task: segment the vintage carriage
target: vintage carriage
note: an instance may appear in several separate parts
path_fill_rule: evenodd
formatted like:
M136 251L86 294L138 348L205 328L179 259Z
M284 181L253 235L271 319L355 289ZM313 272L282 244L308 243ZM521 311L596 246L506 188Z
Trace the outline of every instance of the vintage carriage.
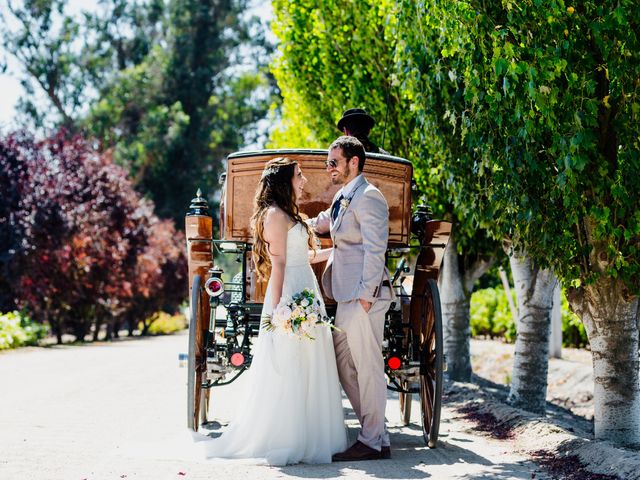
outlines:
M325 168L327 150L267 150L254 152L241 152L229 155L220 205L220 236L214 240L208 205L198 192L186 216L186 231L189 267L190 308L188 371L188 426L195 431L208 420L212 388L231 383L250 366L252 341L258 334L266 283L257 279L251 258L251 233L249 223L253 207L253 198L265 163L275 157L287 156L299 162L308 180L300 206L302 214L312 217L329 206L338 187L331 184ZM392 285L397 297L387 313L384 333L383 352L389 389L399 392L401 419L407 425L410 420L412 394L419 394L424 438L429 447L436 447L439 427L444 362L441 313L437 282L439 270L451 230L451 223L431 219L427 206L419 205L412 210L412 164L407 160L387 155L368 154L364 172L368 180L381 190L388 202L390 218L387 263L392 274ZM335 315L335 303L325 298L328 315ZM322 248L331 247L331 239L319 237ZM314 270L319 279L325 264L316 264Z

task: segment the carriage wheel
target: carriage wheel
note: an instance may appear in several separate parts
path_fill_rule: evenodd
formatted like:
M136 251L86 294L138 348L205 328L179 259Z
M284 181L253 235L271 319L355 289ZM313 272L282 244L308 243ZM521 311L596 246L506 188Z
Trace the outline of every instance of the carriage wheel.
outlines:
M420 341L420 400L421 404L423 433L425 441L430 448L435 448L439 430L443 376L443 335L440 300L436 282L432 279L428 279L425 288L422 307Z
M197 364L197 355L198 349L197 342L199 337L198 332L199 325L198 314L200 307L200 299L201 277L196 274L193 279L190 302L189 342L188 363L187 401L188 423L188 428L194 431L198 431L201 403L202 373Z
M407 393L399 392L399 400L401 419L401 425L409 425L411 417L411 413L412 393ZM403 390L410 390L410 384L407 380L400 383Z
M200 425L205 425L209 422L208 418L208 414L210 402L210 395L211 391L208 387L201 392L200 411Z

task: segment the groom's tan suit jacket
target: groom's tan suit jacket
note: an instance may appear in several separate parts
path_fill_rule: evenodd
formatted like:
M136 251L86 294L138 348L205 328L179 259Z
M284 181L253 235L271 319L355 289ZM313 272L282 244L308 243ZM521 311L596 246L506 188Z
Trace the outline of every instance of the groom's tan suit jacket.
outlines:
M331 223L331 208L320 213L312 223L317 232L322 233L330 232L333 242L333 249L322 277L322 284L326 294L338 302L345 302L361 299L374 303L377 299L389 299L392 291L388 288L382 288L383 281L390 280L385 264L385 254L389 235L387 202L381 192L360 175L342 205L335 221ZM332 203L337 201L343 193L343 188L336 193Z

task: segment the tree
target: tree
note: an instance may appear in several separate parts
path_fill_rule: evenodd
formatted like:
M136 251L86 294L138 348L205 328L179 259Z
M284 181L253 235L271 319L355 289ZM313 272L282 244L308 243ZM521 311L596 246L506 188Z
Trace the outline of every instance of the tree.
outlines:
M32 100L36 85L46 95L56 113L56 122L73 132L76 126L75 118L87 98L83 96L85 73L79 54L72 47L72 40L78 36L79 30L78 24L68 17L63 17L59 24L54 21L63 9L65 1L53 0L20 4L6 0L6 10L0 13L1 24L0 31L5 49L17 59L26 73L21 82L27 94L19 103L20 110L33 120L36 127L42 127L52 115L48 115Z
M409 158L413 123L406 104L400 99L398 90L392 86L391 69L393 65L394 35L397 23L391 2L365 2L326 0L311 3L307 0L286 1L276 0L273 4L276 19L273 25L274 32L280 41L279 53L272 68L283 98L281 127L272 133L272 146L289 147L327 147L338 134L334 124L346 108L364 107L378 122L371 136L379 145L395 154Z
M0 34L4 41L4 49L18 61L25 73L20 80L27 94L18 101L18 110L21 115L21 123L41 129L55 129L60 126L72 133L77 132L85 114L87 105L96 99L96 94L122 70L140 63L160 37L164 6L162 0L153 0L144 3L121 0L100 0L95 11L83 13L79 18L66 14L66 2L61 0L29 1L6 0L7 9L0 16L3 21ZM45 94L49 102L43 105L35 100L37 91Z
M442 129L433 130L420 113L426 105L420 103L422 85L408 74L402 63L405 46L399 38L405 30L402 14L392 2L339 2L327 0L318 3L300 0L293 2L274 2L276 17L274 31L281 41L280 54L274 66L274 73L283 96L282 127L272 135L272 146L325 147L339 134L334 128L336 120L346 107L363 106L378 119L378 125L388 123L383 147L396 154L413 160L415 184L433 208L434 216L452 221L454 225L453 239L443 269L441 287L448 375L455 380L469 380L471 375L469 348L470 336L469 315L471 294L475 282L500 256L499 244L488 239L471 218L459 214L444 166L463 151L456 143L438 135ZM430 65L410 63L411 72L418 73ZM428 57L423 56L414 62L428 61Z
M172 313L176 308L187 296L187 263L184 251L185 239L183 233L175 230L174 223L168 220L160 221L154 217L148 230L148 243L138 257L134 275L135 281L132 286L133 294L121 319L128 327L130 337L140 321L144 322L142 334L146 335L158 312L165 311ZM117 337L118 328L114 328L114 333Z
M50 324L59 341L68 330L81 342L93 326L95 339L102 324L107 324L109 337L126 313L137 308L139 285L136 275L147 257L154 259L158 272L151 271L158 297L162 302L161 307L172 309L183 300L185 290L175 288L175 284L184 284L185 268L182 237L154 217L152 204L135 192L123 169L113 164L109 155L99 155L79 136L69 140L66 131L40 142L27 135L12 135L0 141L0 174L8 180L9 191L16 193L8 199L12 206L18 198L18 206L9 217L0 217L0 238L7 238L7 234L20 235L18 247L0 251L0 257L7 259L11 276L3 287L10 287L10 293L1 292L2 296L16 299L19 306L28 308L34 320ZM7 212L3 195L0 212ZM17 243L6 242L8 248Z
M217 177L225 156L256 136L256 122L265 116L272 101L272 84L263 69L271 48L254 19L244 18L245 0L206 1L180 0L152 0L132 3L121 0L101 0L97 10L83 13L80 19L66 14L62 0L50 0L42 2L23 2L7 11L5 24L0 30L8 52L19 59L25 71L23 83L30 93L37 87L44 91L56 108L57 115L47 115L48 105L44 109L33 102L31 94L22 101L24 116L38 127L54 128L63 124L70 133L82 131L86 136L96 136L99 151L110 151L116 162L128 170L138 189L155 201L158 214L181 221L186 207L197 187L201 186L213 197L218 188ZM257 51L265 55L257 65L238 67L245 55L252 55Z
M442 176L448 187L449 197L453 199L458 218L464 219L462 225L487 229L489 235L499 241L492 244L495 253L499 242L506 240L510 243L509 232L497 231L492 223L496 212L489 209L479 210L476 191L486 188L481 182L482 166L475 161L475 153L464 143L470 123L467 93L468 88L460 77L469 62L482 61L483 52L477 50L473 33L462 13L469 11L469 16L473 16L471 9L465 9L465 3L446 4L431 2L420 4L408 1L401 4L403 19L400 23L405 27L400 33L400 41L397 55L403 89L414 102L414 111L424 139L423 143L434 158L444 157L440 164L443 171ZM546 356L543 362L530 370L538 375L529 381L531 391L546 391ZM515 390L510 398L516 403L538 411L544 410L544 393L541 401L536 393L537 405ZM451 344L458 339L468 337L468 319L461 319L450 324L456 326ZM536 323L549 318L543 311L535 310L535 317L528 316L532 309L523 307L521 320L534 319ZM518 297L525 305L532 301L528 296L533 290L525 288ZM469 300L459 294L457 303L466 309ZM531 348L518 348L518 355L531 352ZM470 367L463 362L460 367L470 374ZM525 263L511 261L512 267L517 268ZM461 280L455 283L459 292L463 292ZM543 334L535 339L540 343L546 342ZM512 388L527 382L513 382ZM518 378L521 371L517 369L513 376ZM530 272L525 277L534 279ZM466 374L463 378L468 380L470 375ZM458 350L466 355L465 350Z
M239 19L245 5L244 1L212 1L172 0L167 7L165 45L157 45L138 65L123 70L118 78L103 90L100 102L96 103L86 121L87 128L100 139L102 148L113 149L115 161L127 166L140 189L150 193L159 215L181 221L185 209L198 186L213 194L218 188L218 176L225 156L243 145L257 121L265 115L271 102L270 84L259 64L242 71L233 71L230 60L237 55L240 44L250 43L247 32L255 23ZM254 39L258 43L265 40L258 34ZM269 52L268 45L259 44Z
M16 149L6 142L0 142L0 312L9 312L16 309L16 300L14 280L18 277L17 265L14 259L19 252L26 233L24 227L17 217L15 212L19 212L22 195L21 180L27 173L27 163L22 162Z
M640 53L636 32L640 13L630 2L584 2L576 7L553 1L481 2L471 0L446 7L430 1L425 7L423 19L437 17L439 22L460 27L441 34L446 47L441 50L444 83L451 82L460 88L460 102L450 106L448 120L457 127L459 141L471 155L471 161L450 165L450 176L466 212L485 224L490 217L494 234L509 237L515 250L525 252L540 267L551 267L568 289L571 306L585 323L593 354L595 381L595 437L625 444L640 444L640 390L638 370L638 317L640 220L638 206L640 180L638 102Z

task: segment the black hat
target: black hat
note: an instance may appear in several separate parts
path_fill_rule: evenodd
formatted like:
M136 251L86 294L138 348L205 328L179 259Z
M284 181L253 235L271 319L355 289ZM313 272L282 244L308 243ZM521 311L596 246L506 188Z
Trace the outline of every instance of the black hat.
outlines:
M340 119L337 124L338 130L342 131L346 123L356 123L370 130L375 124L374 119L363 109L355 108L353 109L349 109L345 111Z

